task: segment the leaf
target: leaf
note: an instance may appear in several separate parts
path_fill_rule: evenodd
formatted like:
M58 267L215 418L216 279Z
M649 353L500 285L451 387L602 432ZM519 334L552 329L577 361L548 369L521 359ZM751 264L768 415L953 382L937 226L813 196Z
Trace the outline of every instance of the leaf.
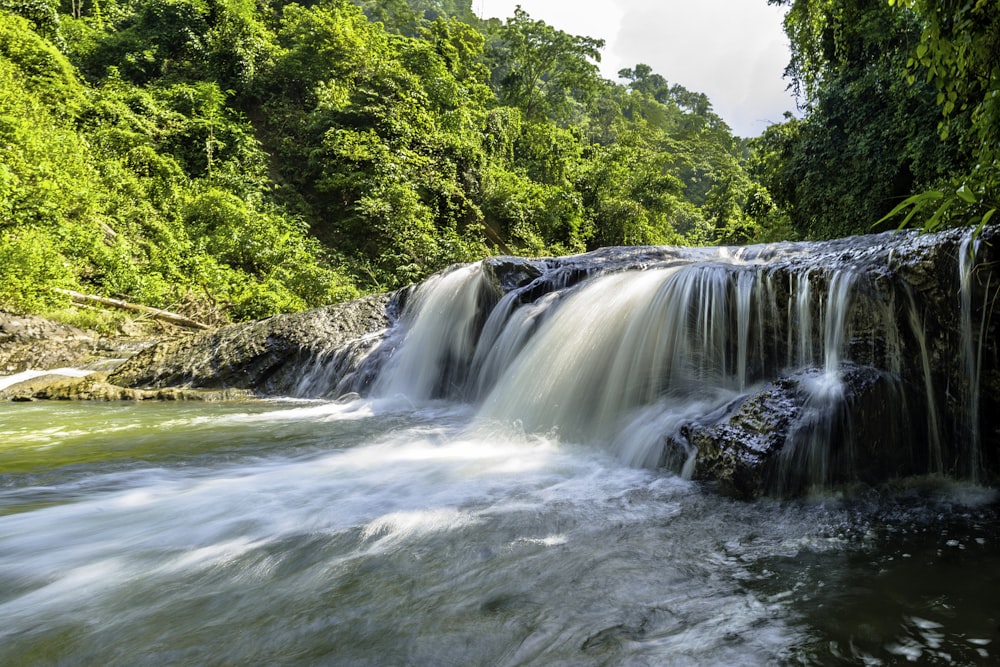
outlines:
M931 190L913 195L902 201L888 213L873 224L873 227L881 224L898 215L909 207L913 207L909 214L907 215L897 229L901 229L906 226L915 214L924 206L931 201L943 198L945 193L937 190Z
M928 232L936 231L940 225L943 217L945 213L955 201L952 197L944 200L929 220L924 225L924 230Z
M981 220L977 226L973 233L973 238L978 237L981 231L997 211L997 209L993 208L988 211L983 215Z
M963 183L961 187L956 190L956 194L959 198L968 203L975 203L977 200L975 194L967 188L967 185Z

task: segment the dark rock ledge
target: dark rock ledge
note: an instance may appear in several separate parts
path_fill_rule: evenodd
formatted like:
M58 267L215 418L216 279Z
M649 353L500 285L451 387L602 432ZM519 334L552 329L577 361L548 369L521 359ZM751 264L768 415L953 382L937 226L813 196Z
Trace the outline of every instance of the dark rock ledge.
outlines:
M238 400L264 394L286 394L300 381L304 368L346 344L384 330L394 321L406 292L371 296L355 301L257 321L230 325L196 335L170 338L156 342L122 342L103 339L95 334L37 317L0 313L0 375L12 375L30 369L45 370L65 367L106 369L101 362L117 358L112 372L97 372L78 379L55 373L35 377L0 390L0 401L58 400Z

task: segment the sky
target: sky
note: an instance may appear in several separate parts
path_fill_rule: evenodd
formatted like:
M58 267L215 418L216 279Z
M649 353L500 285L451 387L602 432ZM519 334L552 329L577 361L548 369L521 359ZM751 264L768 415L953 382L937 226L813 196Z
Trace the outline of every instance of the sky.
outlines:
M784 112L796 110L794 97L788 90L783 74L790 57L787 39L782 30L783 8L768 5L766 0L473 0L473 10L482 18L511 16L519 3L532 19L539 20L567 33L605 39L600 66L603 77L616 81L618 70L645 63L668 81L708 96L716 113L722 117L737 136L751 137L760 135L768 125L782 121Z

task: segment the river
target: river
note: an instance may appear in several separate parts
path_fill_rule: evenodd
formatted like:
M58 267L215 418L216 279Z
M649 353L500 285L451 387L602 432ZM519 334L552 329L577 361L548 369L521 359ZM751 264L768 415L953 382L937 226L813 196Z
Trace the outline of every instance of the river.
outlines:
M989 489L932 478L786 500L737 501L674 474L629 466L603 448L483 424L461 403L431 401L416 407L383 399L347 402L271 401L219 404L7 404L0 411L0 665L551 665L996 664L1000 639L1000 536L997 494Z

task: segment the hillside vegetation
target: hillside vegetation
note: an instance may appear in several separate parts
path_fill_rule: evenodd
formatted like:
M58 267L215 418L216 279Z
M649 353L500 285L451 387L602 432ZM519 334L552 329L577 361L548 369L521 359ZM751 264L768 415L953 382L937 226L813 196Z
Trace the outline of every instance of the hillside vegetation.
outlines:
M471 0L332 0L292 3L275 0L0 0L0 308L51 314L70 305L64 288L169 309L209 323L264 317L406 285L448 265L494 254L555 255L628 244L729 244L863 232L908 195L935 189L914 221L930 218L940 200L958 204L933 223L983 220L995 206L996 77L978 83L981 67L995 66L996 7L983 2L969 29L932 24L936 3L845 2L792 4L788 26L795 54L789 73L802 91L803 113L749 141L735 137L704 95L671 83L642 63L622 71L616 83L599 76L600 40L568 34L518 11L506 21L480 21L471 13ZM926 76L956 56L941 46L945 29L968 33L983 63L962 61L942 77Z

